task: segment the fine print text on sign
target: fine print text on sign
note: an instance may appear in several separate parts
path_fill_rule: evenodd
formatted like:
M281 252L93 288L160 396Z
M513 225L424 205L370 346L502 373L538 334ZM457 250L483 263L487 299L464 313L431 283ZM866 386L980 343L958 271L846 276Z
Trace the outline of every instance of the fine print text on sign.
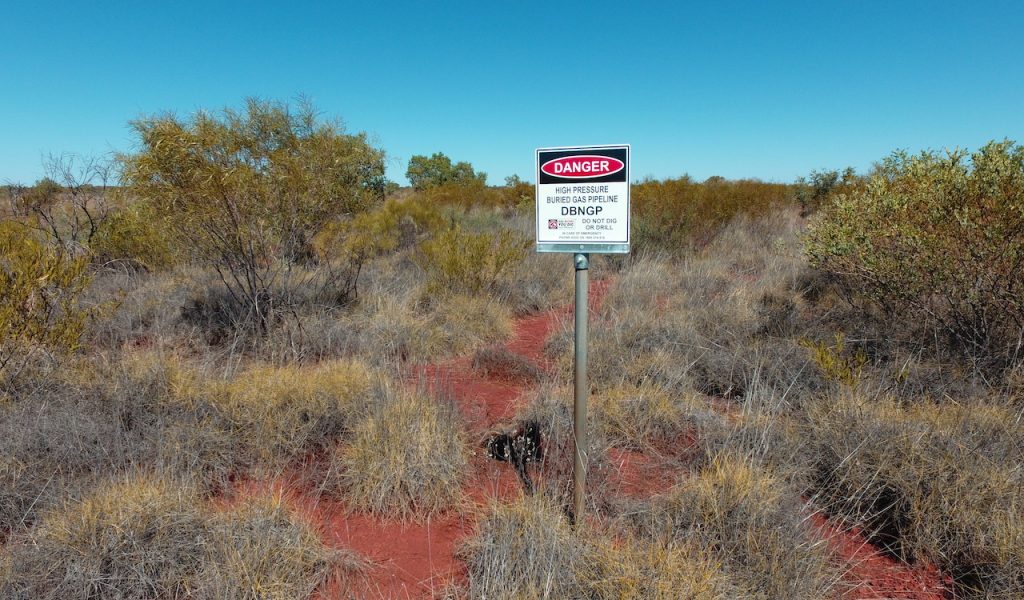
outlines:
M537 150L537 184L536 188L537 250L541 252L606 253L629 253L630 216L629 195L629 145L601 146L546 148Z

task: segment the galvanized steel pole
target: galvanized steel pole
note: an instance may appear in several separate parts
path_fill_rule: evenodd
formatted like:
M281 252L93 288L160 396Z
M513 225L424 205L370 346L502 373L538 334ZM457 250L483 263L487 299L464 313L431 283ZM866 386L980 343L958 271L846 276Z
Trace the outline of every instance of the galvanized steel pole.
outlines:
M589 254L579 253L575 255L575 328L574 347L575 355L574 368L574 422L573 426L575 455L574 470L574 519L576 523L581 522L585 504L585 487L588 457L587 408L588 391L587 370Z

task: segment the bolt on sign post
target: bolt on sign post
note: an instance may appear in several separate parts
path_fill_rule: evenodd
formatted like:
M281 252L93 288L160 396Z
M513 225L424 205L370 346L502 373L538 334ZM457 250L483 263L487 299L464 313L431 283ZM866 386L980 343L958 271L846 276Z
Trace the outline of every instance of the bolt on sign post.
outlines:
M587 401L588 279L590 253L628 253L630 244L629 145L544 148L536 150L536 251L541 252L566 252L574 254L575 275L574 396L574 519L578 523L583 517L586 475L588 462Z

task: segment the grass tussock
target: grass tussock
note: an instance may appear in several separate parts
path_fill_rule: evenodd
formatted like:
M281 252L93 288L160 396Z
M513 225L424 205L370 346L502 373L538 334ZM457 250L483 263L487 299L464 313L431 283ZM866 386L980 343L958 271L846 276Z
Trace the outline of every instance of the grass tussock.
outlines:
M821 385L812 377L793 378L793 374L805 371L812 373L805 349L785 336L803 305L794 283L806 264L800 250L800 224L795 212L786 211L758 220L743 217L731 222L703 251L671 261L654 256L635 260L612 287L591 329L590 374L592 389L597 392L625 384L636 386L651 384L674 393L696 390L707 395L740 401L755 378L772 378L779 385L790 385L797 379L799 395L813 392ZM556 357L563 377L571 376L571 328L568 324L548 345L548 353Z
M76 503L50 511L31 533L29 541L12 551L15 575L4 595L13 598L91 599L96 598L148 598L181 597L189 592L201 567L202 555L195 549L206 533L206 522L197 507L197 491L186 484L153 477L144 477L110 485Z
M216 513L210 521L211 539L207 546L209 559L204 562L196 597L212 599L225 598L250 600L306 598L329 577L358 577L366 562L354 556L324 547L316 530L297 515L284 503L280 495L251 498L227 511Z
M264 464L297 459L312 451L323 449L354 429L356 423L369 412L380 396L380 377L362 363L351 361L331 361L312 366L254 367L241 372L229 381L216 386L210 399L235 432L239 441L247 446L256 460ZM205 392L197 389L200 396Z
M586 597L604 600L670 600L684 598L691 600L725 600L737 597L737 590L722 571L721 564L708 557L702 549L694 545L685 543L668 545L644 542L629 537L624 541L602 539L592 545L587 566L582 571L582 580L587 593Z
M383 405L356 426L350 442L335 451L325 488L340 495L355 508L378 514L403 518L417 518L454 508L462 498L462 482L468 470L469 447L460 420L452 407L426 395L407 391L394 391Z
M68 497L78 497L107 476L140 468L154 468L198 481L207 489L219 486L237 466L241 457L230 431L222 427L216 410L205 401L189 405L176 399L189 380L188 371L172 358L144 352L114 360L83 361L37 383L0 408L0 531L15 531L34 522L41 512Z
M640 450L676 445L681 439L694 434L697 423L714 417L704 399L694 392L673 395L664 389L651 385L632 386L622 385L602 392L591 398L591 404L597 422L612 445L619 447Z
M349 314L338 317L325 313L312 321L307 329L315 328L316 332L303 342L313 356L353 356L375 365L393 365L403 363L422 363L469 352L476 348L504 341L511 335L512 323L510 309L492 298L452 295L443 300L422 297L422 287L368 297Z
M0 582L0 590L5 598L90 600L112 598L150 599L186 597L204 599L292 598L307 595L326 578L335 559L333 552L323 546L316 534L276 498L254 500L222 513L204 504L195 486L180 480L153 475L140 475L102 487L81 500L49 511L39 525L11 546L10 575Z
M577 597L582 584L578 575L587 559L585 547L572 531L569 521L561 509L539 494L509 505L497 505L480 521L478 534L469 541L463 552L468 567L467 598L519 599L566 598Z
M716 600L735 597L734 590L716 564L705 558L691 545L681 544L670 547L629 538L621 541L585 527L574 532L564 513L543 496L532 496L510 504L492 506L480 524L478 533L467 544L462 551L468 567L468 582L458 597L505 599L592 598L601 600L690 598L696 600Z
M808 436L820 502L831 511L864 526L869 535L892 552L908 560L928 559L953 576L959 592L972 597L1011 598L1024 595L1024 477L1019 466L1024 463L1024 432L1018 411L1000 403L940 404L925 402L905 404L886 398L869 398L857 393L839 394L815 405L809 413Z
M802 517L798 494L770 473L759 469L742 459L723 454L713 460L698 473L681 481L665 495L651 500L647 509L632 517L642 535L655 540L684 542L711 549L733 581L743 590L742 597L772 599L777 598L808 599L825 597L830 593L837 579L826 544Z

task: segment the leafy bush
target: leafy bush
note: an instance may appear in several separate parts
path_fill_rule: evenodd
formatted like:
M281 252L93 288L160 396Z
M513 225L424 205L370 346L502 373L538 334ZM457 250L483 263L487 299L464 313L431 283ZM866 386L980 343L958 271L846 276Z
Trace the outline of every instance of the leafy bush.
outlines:
M113 261L127 261L130 265L152 270L167 268L177 262L180 249L176 251L168 237L157 213L151 205L142 201L132 203L124 208L112 211L99 229L92 240L90 248L95 262L106 263Z
M336 273L333 278L349 278L352 294L358 296L358 277L366 261L399 249L408 247L440 228L443 220L440 214L432 205L411 200L390 199L381 206L371 211L360 213L347 220L330 222L313 241L313 246L322 266Z
M368 144L365 134L347 135L334 123L320 123L312 106L304 105L294 113L286 105L250 100L244 113L225 109L221 118L199 111L186 123L170 115L142 119L131 123L142 147L138 153L121 157L125 181L132 194L149 202L165 218L164 225L201 262L216 269L234 301L265 329L276 301L273 285L284 286L284 296L303 282L290 267L308 258L310 241L329 222L341 216L361 212L382 200L384 185L384 153Z
M806 246L813 265L833 275L849 299L866 310L875 308L888 322L920 324L928 336L939 333L957 350L1000 368L1023 358L1021 341L1024 330L1024 206L1024 147L1008 141L990 143L972 155L958 150L944 155L926 151L915 157L898 151L882 162L864 187L839 196L810 230Z
M76 349L83 331L89 312L78 305L78 299L90 280L85 259L71 257L66 253L42 243L20 224L7 221L0 223L0 382L26 365L30 354L37 351L62 353Z
M463 293L471 296L492 293L496 290L500 279L507 275L525 259L530 243L523 236L508 230L502 230L496 233L469 233L457 225L422 243L416 261L427 274L427 290L429 294L444 295Z
M817 211L820 207L834 196L850 192L859 182L853 169L848 167L841 173L835 170L812 171L808 177L800 177L796 183L796 198L800 205L801 211L801 216L807 216Z
M462 183L446 183L429 187L416 192L413 197L414 201L427 205L437 207L453 207L464 210L480 206L494 206L497 196L492 188L487 187L482 181L471 181Z

